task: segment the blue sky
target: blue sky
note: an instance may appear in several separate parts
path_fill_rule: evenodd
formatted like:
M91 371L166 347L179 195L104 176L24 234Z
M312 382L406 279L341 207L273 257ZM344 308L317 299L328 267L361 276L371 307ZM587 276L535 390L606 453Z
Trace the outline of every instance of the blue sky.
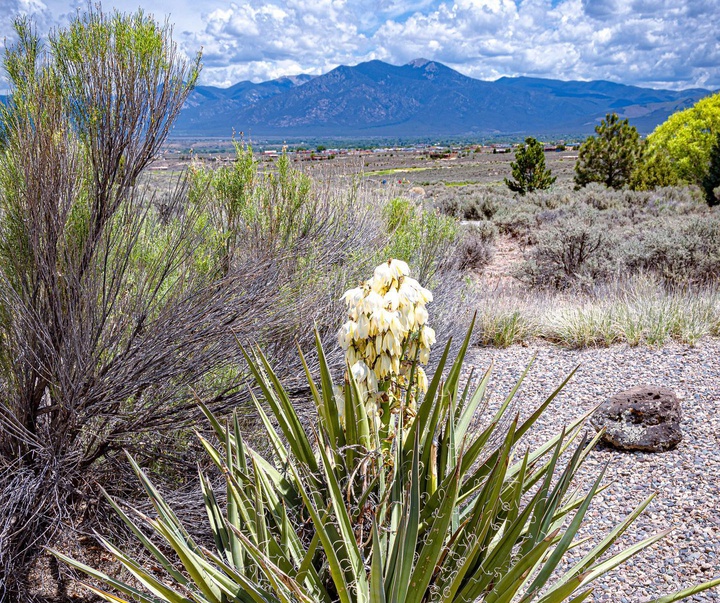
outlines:
M341 64L350 65L375 58L399 65L419 57L440 61L471 77L492 80L502 76L528 76L580 80L603 79L642 86L678 89L692 87L720 89L720 0L252 0L244 1L200 0L147 1L115 0L102 6L131 12L140 6L160 20L167 16L174 25L174 37L186 53L193 54L202 46L204 67L200 83L226 86L247 79L258 81L300 73L321 74ZM12 42L12 17L20 13L33 15L41 33L61 24L87 3L79 0L0 0L0 36Z

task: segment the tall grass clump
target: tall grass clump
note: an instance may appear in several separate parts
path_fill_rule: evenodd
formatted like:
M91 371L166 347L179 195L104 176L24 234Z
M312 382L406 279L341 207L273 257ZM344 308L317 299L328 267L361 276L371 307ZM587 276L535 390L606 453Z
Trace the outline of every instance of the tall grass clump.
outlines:
M112 505L145 550L145 561L100 538L108 554L133 576L132 584L56 552L59 558L88 576L87 589L113 603L138 599L146 603L196 601L220 603L230 600L254 603L306 602L436 602L585 601L592 593L592 582L663 537L664 531L622 549L611 548L655 496L648 497L583 553L572 552L587 511L602 483L604 469L585 490L573 482L601 434L583 435L584 416L535 449L525 448L522 438L557 395L563 383L524 421L507 415L520 383L479 431L471 429L477 412L484 407L489 370L474 389L461 384L462 362L470 340L470 331L453 363L447 345L433 377L421 370L434 339L426 308L433 295L408 276L407 265L394 259L377 267L372 278L344 295L349 317L338 335L346 354L347 370L342 385L335 385L318 335L316 352L321 361L316 376L305 363L305 375L315 411L312 424L305 427L262 351L242 348L254 377L255 401L271 451L265 456L244 442L237 415L224 423L203 407L214 437L200 440L222 480L216 486L206 470L199 477L208 520L206 545L195 539L136 462L129 458L154 507L151 515L133 512L110 499ZM654 601L670 603L720 584L719 578Z
M592 295L572 301L559 302L544 317L541 332L543 337L566 347L602 347L618 343L625 343L631 346L643 345L658 346L672 341L693 345L706 336L717 336L720 317L720 294L716 288L710 287L668 289L653 275L642 275L629 279L621 280L595 291Z

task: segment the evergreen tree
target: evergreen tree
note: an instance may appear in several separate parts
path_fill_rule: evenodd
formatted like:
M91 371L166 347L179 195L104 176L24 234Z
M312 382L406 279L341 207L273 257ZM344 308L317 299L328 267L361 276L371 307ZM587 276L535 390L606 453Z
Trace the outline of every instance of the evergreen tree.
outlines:
M720 204L720 134L718 134L712 147L710 153L709 169L702 181L702 187L705 193L707 201L710 206L714 206Z
M575 167L575 178L576 188L581 188L592 182L600 182L609 188L620 189L629 182L641 154L641 146L637 130L634 126L630 126L627 119L620 120L617 114L607 114L605 119L595 129L597 136L590 136L582 145L579 151L578 161Z
M551 175L551 170L546 169L543 147L535 138L528 137L516 153L516 161L511 163L512 175L514 180L505 179L505 183L512 191L517 192L521 195L536 190L543 190L549 188L557 179Z

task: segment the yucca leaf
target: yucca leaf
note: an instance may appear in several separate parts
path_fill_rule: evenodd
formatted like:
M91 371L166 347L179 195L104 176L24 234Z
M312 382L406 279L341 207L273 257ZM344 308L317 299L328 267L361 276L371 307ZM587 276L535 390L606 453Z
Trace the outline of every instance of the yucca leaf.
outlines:
M250 556L261 569L265 577L270 584L275 594L279 599L281 603L295 603L294 596L302 603L314 603L312 598L308 595L294 579L279 567L260 549L240 532L236 533L245 546Z
M571 459L567 464L560 477L557 481L554 487L549 493L544 502L544 513L539 523L539 534L543 535L551 529L550 525L559 519L556 514L579 465L581 454L587 443L585 436L576 448Z
M323 446L319 446L319 450L322 460L322 464L329 491L329 496L342 539L343 549L346 553L353 577L353 582L357 584L358 594L367 591L366 577L362 556L357 543L348 511L343 498L341 488L332 470L327 456Z
M649 603L672 603L681 600L714 587L720 585L720 577L714 579L698 585L693 586L671 594L666 595L648 602Z
M156 578L142 567L136 560L132 559L103 538L98 536L97 538L104 548L132 574L139 583L161 600L170 603L193 603L190 599L169 587Z
M267 414L252 390L250 390L250 397L255 407L255 409L264 427L264 432L277 458L281 464L286 463L289 457L289 453L279 434L276 431L269 416Z
M542 528L543 528L542 519L546 514L551 483L555 473L555 467L561 453L563 440L565 432L564 427L558 439L552 456L549 462L546 466L543 472L544 478L539 490L540 495L537 503L534 507L529 529L520 554L524 554L532 548L543 537Z
M440 439L438 464L440 479L442 480L453 473L456 465L456 455L457 457L454 419L455 411L454 400L451 395L448 399L448 409L445 418L445 423L441 440Z
M173 577L178 583L183 585L187 583L187 578L177 571L173 565L154 543L143 533L109 494L100 486L101 492L105 498L127 526L148 552L158 561L165 571Z
M492 371L492 364L486 371L476 388L468 403L458 406L458 415L456 419L456 427L455 429L457 441L462 441L465 439L469 426L476 417L476 413L479 406L483 401L487 387ZM468 386L469 386L472 375L468 379Z
M328 385L322 384L322 395L316 384L302 350L298 344L296 346L306 377L307 382L312 396L321 422L323 426L327 431L334 446L339 447L345 443L340 443L342 429L339 420L339 415L334 396L334 389L330 378ZM321 365L326 362L321 343L318 336L317 329L315 329L316 345L320 359Z
M574 538L581 525L586 512L605 473L607 464L600 472L582 504L578 509L560 541L547 561L543 566L529 588L529 593L537 590L547 583L551 575L564 555Z
M189 536L174 512L165 502L163 497L129 453L125 452L132 468L139 480L160 518L165 524L170 529L178 535L184 538L195 548L197 547Z
M261 469L263 473L271 482L277 491L290 505L295 506L302 504L293 484L284 474L279 471L261 455L250 446L246 445L246 451L253 465Z
M522 558L502 572L502 577L494 587L492 591L483 598L483 603L510 603L527 578L527 576L538 563L555 540L559 530L557 530L547 536Z
M355 415L356 407L355 399L359 397L359 393L357 389L357 384L351 377L346 381L344 389L345 429L345 437L346 445L344 449L346 467L354 467L357 456L357 447L359 443L357 419ZM348 372L350 372L349 366L345 365Z
M320 542L319 536L316 530L314 534L295 575L295 579L300 583L305 582L306 579L310 581L318 591L322 591L324 600L330 600L315 569L312 564ZM326 519L323 516L323 521Z
M561 603L571 596L574 591L581 586L585 575L581 575L574 578L555 589L548 592L540 599L538 603ZM531 589L528 595L521 600L520 603L525 603L531 601L535 596L535 592Z
M355 581L346 579L343 563L348 560L344 554L342 561L338 554L342 548L338 546L340 537L336 530L328 531L327 514L321 516L315 506L312 494L308 492L295 466L290 464L289 469L293 475L299 493L302 498L304 506L311 518L326 555L330 573L340 601L344 603L356 603L352 600L350 590Z
M218 504L211 486L203 474L199 471L199 478L205 506L214 540L218 551L221 555L225 556L228 562L232 562L232 553L229 546L228 536L223 516Z
M537 420L560 392L577 370L577 366L538 408L517 429L514 436L516 442L535 424ZM475 482L477 476L481 476L487 472L487 467L494 465L496 458L495 458L499 451L495 451L486 461L486 462L471 475L466 482L466 487L461 490L461 496L465 494L467 489L470 489ZM519 386L516 384L508 397L513 396ZM521 381L529 369L530 364L521 377Z
M218 566L219 569L227 575L226 578L229 584L235 584L239 589L233 597L243 603L279 603L277 598L272 593L261 587L255 579L247 576L236 568L225 563L224 560L211 551L204 551L207 558ZM235 535L242 544L242 538L236 533ZM231 531L235 531L235 527L230 527Z
M370 576L370 582L369 603L386 603L386 599L384 586L383 571L384 563L382 559L382 549L381 542L377 527L377 523L373 521L373 532L372 536L373 540Z
M438 508L438 513L427 532L424 543L419 553L418 559L410 580L411 589L407 593L406 603L420 603L424 596L428 586L436 569L436 565L442 554L455 508L459 489L459 466L451 477L449 487Z
M593 413L592 409L566 426L564 430L543 443L542 445L532 450L529 455L529 466L534 467L539 463L541 459L547 455L549 451L554 449L557 445L559 441L566 440L561 449L561 456L567 448L568 449L574 440L580 435L582 426ZM519 468L520 463L510 467L508 474L510 476L514 475ZM528 482L528 489L546 473L541 471L539 477Z
M453 398L457 398L457 394L460 376L462 371L464 361L477 317L477 312L475 312L472 319L466 335L454 362L451 367L446 380L446 391L448 391Z
M226 456L228 467L228 475L234 475L236 466L243 462L235 451L241 447L241 440L238 433L235 431L235 441L238 442L238 446L233 446L229 423L226 423L225 438ZM225 530L228 540L228 548L229 562L237 568L242 569L244 565L244 556L239 541L232 531ZM233 489L231 488L229 480L226 480L226 496L227 522L232 525L239 527L240 521L237 498L233 494ZM233 412L234 426L239 427L237 424L237 413ZM246 469L238 466L238 471L246 471Z
M218 585L211 579L207 569L208 564L203 562L202 558L195 551L184 539L162 521L157 521L151 520L151 524L154 529L166 539L168 543L177 555L191 580L193 584L199 588L205 598L212 603L222 603L222 592Z
M110 603L132 603L127 600L89 584L81 581L78 583L99 597ZM142 603L152 602L158 603L158 600L144 597L138 600Z
M618 553L600 563L595 565L584 574L582 586L585 586L597 578L605 574L636 554L663 538L673 530L671 529L666 529L660 532L624 549Z
M319 333L316 328L314 332L320 370L321 384L323 398L323 402L328 420L333 423L333 433L336 438L336 446L339 447L345 446L346 442L335 398L334 390L331 371L326 358Z
M582 573L587 569L609 549L612 545L628 528L650 503L655 498L656 494L652 493L633 510L621 523L614 527L612 531L588 553L570 569L558 580L557 584L559 584L575 575Z
M218 468L225 476L228 493L228 499L233 501L234 508L236 509L238 514L238 522L232 524L239 528L243 527L253 535L253 539L257 542L257 527L255 523L255 506L253 501L246 491L247 484L251 484L250 478L238 469L233 473L229 472L219 452L211 443L206 440L199 434L196 435L211 459ZM238 477L244 482L242 486L237 480ZM240 518L242 521L242 527L240 524Z
M435 403L442 379L442 374L448 358L452 342L450 338L445 347L434 374L428 386L428 389L418 407L417 414L406 439L406 445L405 456L411 453L416 431L420 434L422 443L426 438L426 433L429 429L431 433L435 433L435 426L428 427L428 421L436 405Z
M587 590L572 598L568 603L581 603L587 599L591 594L592 594L593 590L592 588Z
M225 430L222 425L217 419L214 415L197 394L196 393L195 398L196 402L212 428L219 440L223 439Z
M48 551L53 555L68 565L82 572L91 577L108 585L142 603L160 603L159 599L150 596L145 593L102 572L84 564L56 550L49 548ZM88 584L82 583L84 587L88 588L101 596L103 592ZM119 598L115 597L115 601L126 603L127 602ZM107 593L110 596L115 596Z
M397 592L396 601L405 601L409 585L409 581L415 558L415 553L417 546L420 517L420 489L419 466L419 445L417 431L411 465L410 478L408 483L403 515L405 524L402 540L397 540L402 552L399 570L395 574L394 580L397 582L398 588L392 590Z
M238 344L250 370L263 393L265 400L269 405L296 459L307 464L314 473L319 469L310 443L294 408L286 392L260 348L255 349L252 356L239 342Z

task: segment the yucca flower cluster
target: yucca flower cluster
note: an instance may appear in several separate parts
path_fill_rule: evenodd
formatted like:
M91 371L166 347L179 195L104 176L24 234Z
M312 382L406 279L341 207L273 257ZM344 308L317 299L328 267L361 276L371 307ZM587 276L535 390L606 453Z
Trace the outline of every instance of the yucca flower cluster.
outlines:
M416 393L427 391L428 382L426 374L420 364L427 364L431 347L435 341L435 331L427 324L428 312L425 305L433 299L432 293L410 277L407 263L400 260L392 259L376 267L372 278L356 288L348 290L342 297L348 307L348 320L340 329L339 342L345 353L347 364L359 387L371 417L381 417L386 426L391 414L398 414L402 408L405 422L411 421L415 414Z

